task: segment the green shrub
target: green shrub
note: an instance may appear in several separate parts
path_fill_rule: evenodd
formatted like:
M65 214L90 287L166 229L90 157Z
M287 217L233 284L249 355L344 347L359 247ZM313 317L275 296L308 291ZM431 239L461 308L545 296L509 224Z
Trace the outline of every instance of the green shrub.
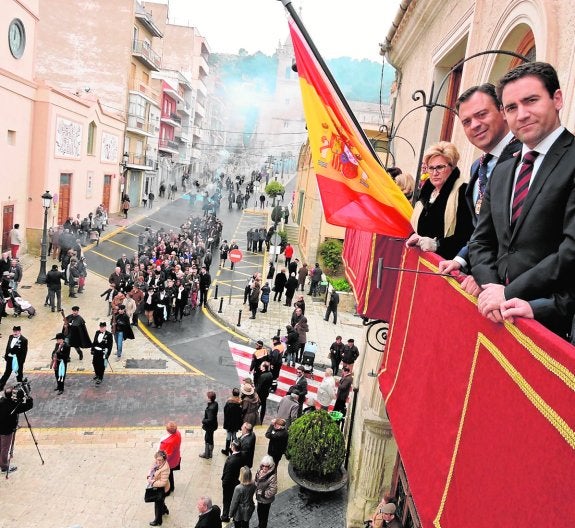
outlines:
M328 281L336 291L346 292L350 292L351 291L351 287L347 280L344 278L336 278L328 277Z
M295 470L299 476L312 480L327 478L338 473L344 461L345 449L343 435L337 423L333 421L327 412L323 410L316 410L305 414L294 421L289 430L289 434L287 455Z
M326 239L319 247L319 253L327 270L333 273L337 273L343 263L342 257L343 243L340 239Z
M271 182L267 184L265 188L265 192L269 197L274 198L281 194L285 193L285 188L280 182L276 181L271 181Z

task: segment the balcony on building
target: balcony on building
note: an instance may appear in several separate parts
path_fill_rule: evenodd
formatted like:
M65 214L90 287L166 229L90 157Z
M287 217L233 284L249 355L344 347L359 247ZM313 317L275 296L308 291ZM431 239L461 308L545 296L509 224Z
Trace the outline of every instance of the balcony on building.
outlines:
M181 93L176 89L175 89L167 83L164 83L163 90L163 92L172 98L178 103L183 102L183 94Z
M151 47L148 41L136 40L132 44L132 55L151 71L159 71L161 68L161 61L160 57Z
M171 126L175 128L177 127L178 128L182 126L182 121L180 115L179 117L176 113L172 113L170 114L162 114L161 117L161 122Z
M159 92L155 90L142 79L138 77L131 77L129 80L129 88L131 92L136 92L144 97L150 101L150 102L159 107Z
M177 105L177 111L182 114L189 116L193 115L192 114L192 110L191 107L189 103L183 100L181 101L178 100Z
M151 13L145 11L145 9L138 3L136 3L136 9L135 16L138 21L150 32L152 36L162 38L163 34L155 23Z
M191 136L190 132L192 127L188 126L182 126L181 129L176 129L175 132L175 138L181 142L184 143L189 143L191 140Z
M158 144L158 150L172 154L179 154L179 143L173 140L161 138Z
M198 148L192 148L191 153L191 158L195 160L199 160L201 156L201 150Z
M202 130L200 126L195 125L192 127L192 131L194 142L199 142L202 138Z
M132 114L128 114L128 117L126 127L126 131L148 137L153 137L156 131L156 127L155 127L144 118L140 116Z
M149 156L145 154L132 153L128 153L128 159L126 167L130 169L145 170L157 170L157 160L153 157Z

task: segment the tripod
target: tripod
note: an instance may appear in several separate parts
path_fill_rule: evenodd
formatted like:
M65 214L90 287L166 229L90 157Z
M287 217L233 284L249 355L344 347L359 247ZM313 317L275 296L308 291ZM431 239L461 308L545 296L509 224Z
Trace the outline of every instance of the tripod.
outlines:
M9 452L8 461L8 465L5 478L8 479L10 471L9 470L11 462L13 458L14 446L15 445L16 433L19 427L21 426L17 425L12 435L12 439ZM29 430L37 450L37 451L43 466L45 462L43 458L39 449L38 443L34 434L32 427L25 411L20 414L23 414L27 424ZM12 412L13 413L17 412L18 406L20 405L19 403Z

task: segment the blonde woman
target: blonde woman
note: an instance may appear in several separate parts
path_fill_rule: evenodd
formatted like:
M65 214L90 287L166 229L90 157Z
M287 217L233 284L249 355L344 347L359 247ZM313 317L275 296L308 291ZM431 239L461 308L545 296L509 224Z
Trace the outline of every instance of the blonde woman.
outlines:
M421 250L435 252L445 259L452 259L470 238L473 231L472 215L465 201L465 192L467 185L463 180L457 165L459 158L459 154L454 144L447 142L439 142L428 149L424 155L424 159L429 175L422 187L411 218L411 224L415 231L409 238L405 244L409 247L418 246Z
M255 509L254 498L256 487L252 477L252 472L248 466L243 466L240 471L240 484L235 487L231 503L229 516L234 520L234 528L249 528L249 522Z

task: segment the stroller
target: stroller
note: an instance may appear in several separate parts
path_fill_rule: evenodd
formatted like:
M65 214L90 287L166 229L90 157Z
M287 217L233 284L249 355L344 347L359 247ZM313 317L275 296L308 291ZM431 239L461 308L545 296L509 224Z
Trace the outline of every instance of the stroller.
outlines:
M19 317L25 311L28 315L29 320L36 315L36 311L32 304L19 296L15 290L10 290L10 296L7 305L13 309L13 313L14 317Z
M308 341L305 345L301 361L301 365L304 367L304 371L306 376L313 380L313 370L315 358L317 351L317 343L312 341Z

